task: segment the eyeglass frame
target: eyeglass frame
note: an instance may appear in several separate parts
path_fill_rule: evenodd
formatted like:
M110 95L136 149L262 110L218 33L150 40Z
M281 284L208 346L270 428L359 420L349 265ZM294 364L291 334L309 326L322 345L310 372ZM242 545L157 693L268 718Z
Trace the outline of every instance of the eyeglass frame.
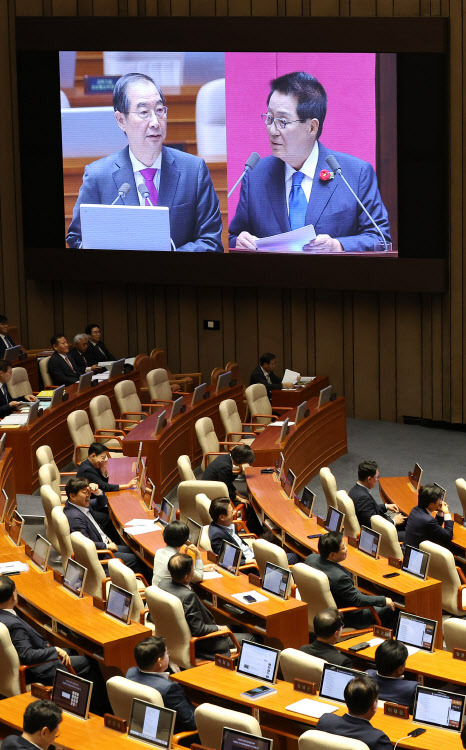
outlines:
M306 120L299 119L292 121L288 121L282 118L272 118L272 116L266 113L260 115L261 118L266 127L270 127L276 123L282 123L283 127L276 125L277 129L281 130L285 130L287 125L292 124L299 122L304 123ZM267 119L271 119L271 123L267 123Z
M145 109L143 108L139 110L129 110L128 113L135 114L139 119L143 121L147 121L151 119L151 115L154 114L157 120L166 118L168 113L168 107L165 105L159 105L158 107ZM144 112L148 112L148 116L143 116L141 113ZM157 114L157 109L162 110Z

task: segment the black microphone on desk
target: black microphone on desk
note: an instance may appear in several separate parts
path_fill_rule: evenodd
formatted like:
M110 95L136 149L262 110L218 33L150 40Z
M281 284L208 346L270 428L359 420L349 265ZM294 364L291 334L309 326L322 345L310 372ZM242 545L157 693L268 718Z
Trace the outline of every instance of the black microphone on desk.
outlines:
M230 191L227 196L228 199L232 194L237 186L243 178L246 173L254 168L260 159L260 155L256 152L252 152L245 164L245 168L243 172Z
M339 175L365 213L381 236L385 251L387 251L387 243L383 233L377 224L363 204L342 173L341 167L335 156L329 155L326 159L327 164L332 172Z
M123 183L119 189L118 194L116 198L112 203L111 205L115 205L118 200L123 198L130 191L131 187L129 183Z
M138 190L144 200L148 200L150 205L153 206L153 203L151 202L149 190L144 182L142 182L138 184Z

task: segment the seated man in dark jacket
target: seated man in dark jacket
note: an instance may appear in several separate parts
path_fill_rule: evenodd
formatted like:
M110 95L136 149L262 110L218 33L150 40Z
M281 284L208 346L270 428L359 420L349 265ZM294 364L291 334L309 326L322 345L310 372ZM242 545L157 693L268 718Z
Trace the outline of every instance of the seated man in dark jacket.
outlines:
M349 657L339 651L335 648L335 644L339 641L344 625L344 621L342 616L337 609L330 608L320 612L314 617L313 624L314 632L316 637L313 643L301 646L300 650L307 654L311 655L324 660L332 664L352 668L353 664Z
M208 533L213 553L218 555L221 550L223 541L225 540L234 545L241 548L242 552L241 564L254 561L254 552L244 539L237 533L233 522L236 518L236 512L229 498L223 497L212 499L209 510L212 521L208 529Z
M258 383L265 385L270 401L271 399L271 391L293 386L293 383L282 383L281 379L275 375L274 370L276 366L276 355L272 353L263 353L260 358L260 363L251 373L249 385L252 385Z
M90 365L98 364L99 362L114 361L116 359L112 353L107 349L102 340L100 326L96 323L91 323L85 327L85 332L88 337L88 341L89 345L87 350L86 359Z
M443 489L433 484L426 484L418 489L418 504L410 512L406 525L405 544L418 548L421 542L427 540L448 548L454 552L455 547L452 543L454 528L454 523L447 504L443 499Z
M139 642L134 649L134 654L137 666L129 668L126 674L126 678L138 683L157 690L161 695L165 707L176 711L175 733L196 730L194 714L194 707L186 696L182 687L170 679L167 671L169 662L169 655L163 637L151 636Z
M380 515L396 525L399 540L403 542L406 517L399 512L398 506L394 504L376 503L370 491L376 487L379 477L378 464L372 460L367 460L360 463L358 467L358 481L351 489L348 494L353 501L359 524L371 528L371 517L375 515Z
M75 336L73 340L73 347L69 352L69 358L71 361L75 370L80 375L84 374L89 369L94 372L98 372L101 371L97 364L92 364L88 360L87 353L89 345L88 340L88 336L84 333L80 333Z
M96 484L102 493L113 492L126 489L138 488L137 478L134 478L127 483L123 484L115 484L109 482L109 476L107 467L108 463L108 450L104 444L96 442L90 445L88 451L88 458L82 462L77 471L77 477L86 477L90 483Z
M79 374L69 357L69 345L66 338L63 334L58 334L51 337L51 342L54 352L48 362L48 371L53 383L55 386L64 385L69 385L75 383L79 380Z
M22 735L10 735L5 738L2 743L2 750L38 750L36 749L46 750L53 745L56 737L58 736L62 719L62 709L50 700L37 700L27 705L23 719L23 731Z
M376 669L368 669L367 674L375 680L379 687L379 695L380 699L407 706L412 714L416 687L418 685L417 681L403 679L408 653L407 647L401 641L386 639L377 648L375 654Z

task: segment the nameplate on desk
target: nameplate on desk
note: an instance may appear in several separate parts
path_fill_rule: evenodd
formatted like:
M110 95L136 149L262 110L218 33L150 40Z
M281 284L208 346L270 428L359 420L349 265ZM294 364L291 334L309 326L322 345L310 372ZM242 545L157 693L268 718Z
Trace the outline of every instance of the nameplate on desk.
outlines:
M325 519L322 518L318 516L316 516L316 521L318 526L324 528L325 528Z
M236 667L236 658L232 657L224 656L216 653L215 658L215 665L231 671L234 671Z
M51 700L52 695L53 687L48 687L38 683L32 683L31 686L31 692L30 690L32 696L38 699L45 700Z
M104 611L105 609L105 603L101 598L93 596L93 606L100 610L100 611Z
M105 713L103 718L105 727L109 728L122 733L127 733L127 722L126 720L108 713Z
M385 639L391 639L393 636L393 630L382 626L377 625L373 625L373 634L375 637L379 637Z
M392 716L403 719L409 719L409 707L390 702L385 702L384 707L384 714L387 715Z
M316 695L317 689L316 683L308 681L303 679L295 678L293 682L293 690L313 695Z
M248 580L250 584L257 587L257 588L261 588L262 586L262 578L252 573L250 573L248 577Z
M453 650L452 654L454 659L463 660L461 661L466 661L466 649L458 648L453 648Z
M464 517L459 514L455 513L453 517L455 523L462 525L464 524Z
M214 552L209 550L208 552L207 550L207 557L208 561L214 563L214 564L217 563L218 557Z
M356 548L358 547L358 541L356 538L349 536L348 535L347 540L348 544L353 547Z
M53 572L53 578L57 583L62 584L63 580L63 574L58 571L54 569Z
M388 564L392 567L399 569L403 568L402 567L402 560L400 560L394 557L390 556L388 558Z

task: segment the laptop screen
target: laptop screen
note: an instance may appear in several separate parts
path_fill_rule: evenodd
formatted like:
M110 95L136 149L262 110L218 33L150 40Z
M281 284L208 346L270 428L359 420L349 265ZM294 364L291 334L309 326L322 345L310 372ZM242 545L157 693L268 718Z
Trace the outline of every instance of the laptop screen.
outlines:
M409 545L405 545L405 550L402 563L402 570L424 580L426 579L430 557L430 553L422 551Z
M417 722L428 725L459 732L461 731L464 711L464 705L466 699L464 695L442 691L418 685L416 689L413 713L413 722Z
M237 576L238 568L242 556L241 549L235 545L231 544L225 540L223 540L221 550L217 560L217 565Z
M31 560L43 571L46 569L49 555L51 547L52 546L50 542L40 535L37 535L32 554Z
M128 737L140 740L161 748L170 749L176 716L176 711L149 703L139 699L134 698L132 705L131 714L129 722Z
M270 562L267 562L265 568L262 586L263 590L276 595L282 598L286 598L288 593L289 583L291 574L290 570L281 567Z
M189 535L188 542L196 546L196 548L199 544L200 537L202 530L202 526L189 517L186 522L189 530Z
M396 633L396 639L410 646L430 652L433 650L437 625L437 621L406 613L400 613Z
M192 399L191 406L195 406L194 405L202 400L205 392L206 387L206 383L203 383L198 386L194 389Z
M331 505L328 510L327 516L324 527L328 531L335 531L340 532L342 529L345 514L339 511Z
M344 702L344 691L349 681L363 674L359 671L348 668L325 663L323 667L322 679L319 694L321 698L323 697L329 699Z
M238 674L242 674L256 679L265 681L274 684L276 679L280 651L276 649L255 643L251 641L243 641L241 648L237 670Z
M217 381L217 386L216 391L217 393L222 390L228 387L229 387L231 378L231 371L227 371L227 372L220 374Z
M17 547L21 544L21 539L24 523L24 518L15 510L10 520L10 526L9 524L8 534L10 538Z
M295 420L295 424L298 424L304 418L307 407L307 401L303 401L297 408Z
M273 740L250 734L234 729L224 727L221 750L272 750Z
M110 583L106 603L106 613L112 616L125 624L129 624L131 613L131 607L133 599L133 594L124 589L119 587L112 583Z
M87 573L87 568L78 563L70 558L67 564L66 570L63 579L63 586L69 591L77 596L82 596L84 587L85 580Z
M59 669L57 669L55 676L52 695L52 701L59 707L68 712L76 715L83 719L87 718L92 691L93 683L82 678Z
M366 554L376 559L378 556L381 534L365 526L361 526L360 535L358 543L358 549L362 551Z
M296 481L296 477L293 471L289 469L287 472L285 480L283 485L283 489L288 498L291 498L293 489Z
M421 483L421 482L423 471L419 464L417 463L416 462L414 469L410 478L411 483L413 487L416 491L418 490Z

